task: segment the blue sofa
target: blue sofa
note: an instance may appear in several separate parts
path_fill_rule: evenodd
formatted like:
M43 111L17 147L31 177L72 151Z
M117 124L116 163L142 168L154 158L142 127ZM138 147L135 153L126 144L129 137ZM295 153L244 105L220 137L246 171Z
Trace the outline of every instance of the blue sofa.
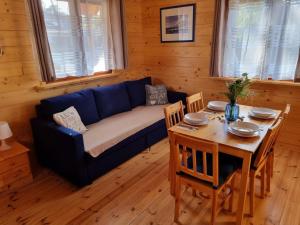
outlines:
M168 136L164 119L162 119L137 132L116 144L105 151L97 157L93 157L85 151L83 135L73 130L57 125L52 118L53 114L64 110L73 105L78 112L83 122L87 126L93 124L117 114L125 112L129 112L136 107L145 105L145 84L151 84L151 78L147 77L139 80L123 82L119 84L84 90L73 93L42 100L40 104L36 107L37 113L37 117L31 120L35 149L39 162L43 165L53 170L77 186L84 186L92 183L95 179L121 164L135 155ZM185 103L186 93L168 91L168 99L171 104L181 100Z

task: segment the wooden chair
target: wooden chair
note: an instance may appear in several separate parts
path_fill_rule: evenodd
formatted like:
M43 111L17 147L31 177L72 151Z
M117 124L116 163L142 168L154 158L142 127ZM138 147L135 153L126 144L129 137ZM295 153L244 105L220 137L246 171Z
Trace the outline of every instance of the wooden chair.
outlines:
M167 129L171 128L173 126L183 121L184 115L183 105L182 101L178 101L180 102L177 102L164 108L164 110L166 125ZM172 167L171 163L173 158L174 158L173 153L174 152L170 151L169 168L169 180L172 172ZM169 132L168 130L168 134L169 136Z
M268 171L266 172L270 173L270 176L273 177L274 167L274 153L276 141L275 141L272 147L271 151L269 155L269 160L268 164L269 162ZM284 111L283 111L282 115L283 119L281 127L282 127L285 122L287 119L290 112L291 106L290 104L287 104ZM276 138L277 141L280 132L278 132ZM270 189L267 190L270 191Z
M233 192L234 180L237 170L236 161L228 160L235 157L229 157L226 159L219 159L219 155L218 144L184 136L176 133L171 133L171 143L172 147L175 151L176 174L175 189L175 212L174 221L178 222L180 212L181 190L182 185L190 186L202 192L208 193L212 198L212 207L211 224L214 225L216 221L216 216L220 210L224 205L226 200L229 200L229 208L232 212L233 198ZM231 188L229 193L225 193L227 187ZM220 204L218 201L223 196L224 197ZM219 196L222 192L222 196Z
M195 94L186 98L187 104L187 109L188 113L191 113L198 112L203 109L204 109L203 96L202 92Z
M179 123L182 122L184 116L183 105L182 101L180 101L178 102L168 106L165 108L164 109L165 118L166 122L167 129L172 128L170 127L174 126Z
M166 123L167 130L168 129L183 121L184 116L184 112L183 105L182 101L178 101L180 102L175 103L164 108L164 111ZM171 173L173 173L172 168L173 168L171 164L174 158L173 152L171 151L170 150L169 169L169 180L171 176ZM196 192L193 188L193 195L196 196ZM169 131L168 134L169 136Z
M261 188L261 198L265 198L265 176L267 171L267 167L269 159L269 155L278 135L278 133L280 129L282 124L283 118L280 117L275 124L270 128L269 129L263 142L258 150L257 154L253 161L252 162L250 173L250 216L253 217L254 213L254 205L255 183L255 179L258 175L260 172ZM270 173L267 173L267 190L270 190Z

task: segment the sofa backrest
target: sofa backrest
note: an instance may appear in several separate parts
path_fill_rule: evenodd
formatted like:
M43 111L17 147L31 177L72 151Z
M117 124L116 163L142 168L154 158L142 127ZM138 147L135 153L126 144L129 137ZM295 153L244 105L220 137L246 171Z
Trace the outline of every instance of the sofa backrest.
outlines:
M147 77L142 79L137 80L129 81L124 82L125 85L127 89L131 104L132 109L133 108L140 105L145 105L146 103L146 96L145 85L150 85L152 84L151 79L151 77Z
M111 116L118 113L125 112L131 110L131 107L129 98L128 93L126 87L124 83L121 83L117 84L95 88L94 87L93 91L98 112L98 113L101 119Z
M100 120L118 113L128 111L137 106L146 104L146 97L145 84L152 84L150 76L139 80L127 81L122 83L85 90L41 100L41 104L36 107L38 117L41 117L48 120L53 120L53 114L63 111L72 106L74 106L80 115L82 121L86 126L98 122Z
M53 114L63 111L69 107L74 106L78 112L80 116L82 121L85 125L89 125L99 121L100 119L98 114L96 105L95 100L92 89L84 90L68 94L50 98L42 100L40 105L37 109L39 115L48 120L52 120Z

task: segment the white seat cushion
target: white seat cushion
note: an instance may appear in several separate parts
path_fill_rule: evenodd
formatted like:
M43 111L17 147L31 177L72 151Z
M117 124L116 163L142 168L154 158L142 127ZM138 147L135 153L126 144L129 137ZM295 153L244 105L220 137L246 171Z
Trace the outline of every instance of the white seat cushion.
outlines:
M91 156L96 157L98 156L106 150L141 130L155 123L164 118L164 114L163 109L168 105L158 105L154 106L141 106L137 107L130 111L114 115L108 118L106 118L94 124L87 126L88 130L83 135L85 149Z

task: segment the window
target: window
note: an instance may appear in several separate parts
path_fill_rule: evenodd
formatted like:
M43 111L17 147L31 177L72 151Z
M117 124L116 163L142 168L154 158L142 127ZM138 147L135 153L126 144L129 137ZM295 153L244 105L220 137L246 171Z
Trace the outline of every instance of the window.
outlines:
M214 75L229 77L237 77L246 72L251 78L281 80L294 80L296 76L296 70L299 58L300 36L299 27L300 29L300 0L279 1L271 0L230 0L220 3L220 10L224 10L220 15L224 18L219 18L220 22L219 33L217 37L217 46L215 56L217 58L214 65Z
M124 63L122 21L121 0L39 0L30 0L29 4L32 16L40 61L42 60L41 67L45 70L47 74L43 76L45 81L49 81L70 76L81 76L92 75L98 72L108 71L114 69L124 69Z

